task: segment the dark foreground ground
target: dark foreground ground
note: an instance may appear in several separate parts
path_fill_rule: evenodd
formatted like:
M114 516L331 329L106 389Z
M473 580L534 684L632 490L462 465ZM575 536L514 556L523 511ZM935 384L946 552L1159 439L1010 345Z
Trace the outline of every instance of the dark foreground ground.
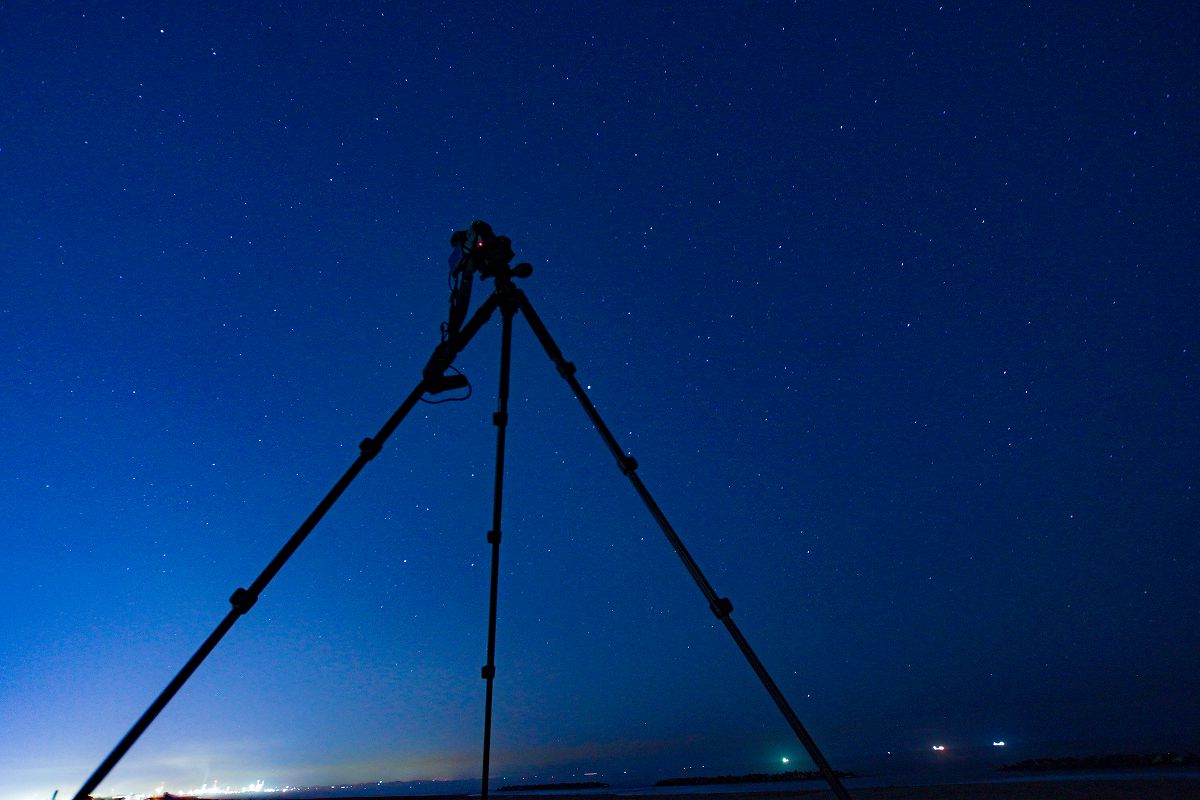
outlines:
M1200 779L1162 777L1115 780L1055 780L986 784L967 784L909 787L864 788L850 790L854 800L1200 800ZM787 791L707 794L701 793L662 795L640 798L636 795L617 794L559 795L539 794L523 795L517 792L505 792L504 796L533 797L543 800L833 800L835 796L829 789L807 788Z
M851 791L855 800L1200 800L1200 780L1181 778L1148 778L1120 780L1079 780L1037 781L996 784L970 784L912 787L897 787L858 789ZM806 800L833 800L834 794L828 790L796 794Z

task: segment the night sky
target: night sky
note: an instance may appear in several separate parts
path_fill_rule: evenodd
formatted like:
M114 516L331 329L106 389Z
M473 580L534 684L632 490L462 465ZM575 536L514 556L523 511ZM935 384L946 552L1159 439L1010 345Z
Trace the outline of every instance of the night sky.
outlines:
M0 454L0 797L33 800L74 792L225 614L229 593L253 579L418 381L446 316L448 235L479 217L490 222L536 270L522 285L648 486L833 765L847 770L882 753L1137 738L1180 748L1200 735L1200 266L1197 259L1197 10L1193 5L1075 4L616 3L479 6L471 3L17 3L0 12ZM494 321L457 361L474 387L468 402L420 406L106 782L100 794L233 786L476 777L480 761L499 328ZM501 571L493 774L505 779L765 771L809 761L522 321L516 322Z

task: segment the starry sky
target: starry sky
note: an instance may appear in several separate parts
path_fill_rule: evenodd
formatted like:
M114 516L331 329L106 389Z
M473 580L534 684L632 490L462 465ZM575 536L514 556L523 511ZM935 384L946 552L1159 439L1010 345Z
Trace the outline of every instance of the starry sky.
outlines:
M884 752L1125 737L1184 747L1200 731L1200 460L1196 8L1153 4L567 3L15 3L0 14L0 453L0 797L26 800L75 791L223 616L231 590L249 584L419 379L446 316L448 234L485 218L535 270L522 285L646 483L827 756L841 769ZM101 794L264 781L269 785L477 776L480 760L499 325L492 323L457 361L474 388L468 402L420 406L105 783ZM681 774L685 768L750 772L808 760L522 321L516 321L501 570L493 772L498 778Z

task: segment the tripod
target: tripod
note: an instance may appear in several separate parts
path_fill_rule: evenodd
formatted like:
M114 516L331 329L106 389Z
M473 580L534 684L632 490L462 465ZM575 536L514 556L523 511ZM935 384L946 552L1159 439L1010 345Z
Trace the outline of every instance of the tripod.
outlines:
M733 620L733 603L717 594L636 472L637 462L623 451L575 376L575 365L566 360L523 291L512 280L532 274L529 264L508 265L513 255L508 238L494 236L486 223L475 222L469 231L457 232L451 242L459 249L457 262L452 257L452 277L459 276L451 296L450 320L443 328L443 341L434 350L420 381L374 436L361 441L358 456L249 587L236 589L230 597L231 609L188 661L78 791L72 800L89 800L91 794L127 752L242 615L254 606L260 594L366 465L381 452L382 446L422 397L467 385L462 375L445 375L453 362L497 310L501 311L502 325L498 407L492 418L497 430L492 525L486 536L491 548L487 660L480 673L486 682L481 797L488 800L489 790L500 543L513 318L519 312L583 408L587 416L706 599L713 614L721 621L838 799L850 800L849 794ZM494 280L494 290L464 325L474 272Z

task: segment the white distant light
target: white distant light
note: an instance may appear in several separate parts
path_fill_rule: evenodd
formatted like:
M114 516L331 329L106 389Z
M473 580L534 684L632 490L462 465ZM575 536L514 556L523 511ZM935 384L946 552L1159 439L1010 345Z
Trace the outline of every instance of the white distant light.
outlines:
M946 749L944 745L935 745L931 748L935 751L943 751Z
M1006 746L1006 742L1002 740L998 741L994 741L992 742L992 746L997 747L1002 747Z
M786 764L790 762L790 761L787 757L783 757L781 760L783 764Z

